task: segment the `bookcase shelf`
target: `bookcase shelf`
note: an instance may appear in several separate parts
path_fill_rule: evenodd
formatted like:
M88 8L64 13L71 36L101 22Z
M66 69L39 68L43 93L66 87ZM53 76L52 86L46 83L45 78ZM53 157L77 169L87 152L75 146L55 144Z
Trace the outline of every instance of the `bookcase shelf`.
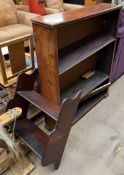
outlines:
M60 75L67 71L78 64L86 59L106 46L112 42L116 40L115 39L112 35L113 34L102 34L101 36L93 37L92 39L86 40L83 42L82 40L65 48L60 51L59 52L58 59L59 57L59 73Z
M106 91L104 92L103 92L92 98L80 104L78 108L77 113L72 125L73 125L81 119L82 117L83 116L91 109L100 101L107 96L107 91Z
M65 99L66 98L72 98L79 92L77 91L82 91L81 99L82 98L85 96L94 89L105 81L108 80L109 76L106 74L100 71L96 71L95 75L90 78L86 80L82 78L66 89L62 91L61 96L61 101Z

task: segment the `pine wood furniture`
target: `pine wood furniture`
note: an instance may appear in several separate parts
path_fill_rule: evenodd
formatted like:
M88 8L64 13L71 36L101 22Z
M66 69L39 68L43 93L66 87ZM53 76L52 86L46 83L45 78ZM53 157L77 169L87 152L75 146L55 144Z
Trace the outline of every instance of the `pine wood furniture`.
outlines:
M25 69L26 69L25 54L24 42L28 40L30 40L30 46L32 65L32 69L34 69L33 52L32 33L33 33L31 19L36 17L39 15L21 11L16 8L17 6L14 4L13 0L1 0L0 3L0 72L0 83L4 86L6 87L11 86L9 85L13 83L9 81L9 80L18 75L19 72ZM10 71L12 76L10 76L6 75L6 70L5 61L1 51L1 48L6 46L8 47L10 59L11 67ZM25 46L29 46L29 42L28 44Z
M5 87L9 87L13 85L16 81L17 77L18 74L22 72L26 72L34 69L34 50L33 45L32 34L28 34L21 37L18 37L14 39L9 40L5 42L0 43L0 74L1 72L0 79L0 84ZM29 48L30 52L31 62L31 66L27 67L26 64L25 51L25 47L24 42L27 41L29 42L30 50ZM7 68L6 64L5 63L5 59L3 54L2 53L2 47L6 47L4 46L8 46L9 54L10 64L10 68Z
M55 170L59 168L60 163L71 127L78 121L93 107L101 100L108 95L108 91L110 83L109 79L116 41L116 37L118 22L121 6L119 6L108 4L100 4L93 7L86 7L83 9L65 12L64 13L54 14L50 16L44 16L33 20L33 25L38 61L38 70L35 70L33 74L27 75L24 73L19 76L14 97L14 98L9 101L7 108L8 110L18 105L22 110L22 116L17 120L17 124L15 130L16 134L21 138L42 161L42 165L45 166L53 163ZM30 102L31 103L41 110L44 114L46 126L51 130L46 133L43 129L39 129L34 123L27 118L27 114ZM95 71L94 75L87 79L82 78L83 74L90 71ZM38 88L35 84L39 84ZM13 128L10 124L9 128Z

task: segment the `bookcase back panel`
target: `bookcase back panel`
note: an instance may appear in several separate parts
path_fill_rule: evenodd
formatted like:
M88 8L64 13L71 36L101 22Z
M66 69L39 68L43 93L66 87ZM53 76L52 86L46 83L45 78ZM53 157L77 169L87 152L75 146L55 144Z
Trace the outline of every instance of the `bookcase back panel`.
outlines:
M113 51L115 47L115 42L113 42L106 47L101 50L97 53L97 69L107 74L108 75L110 75L111 70L111 66L113 61L114 54Z
M95 53L94 55L93 55L78 65L77 65L60 76L60 90L62 90L68 87L72 84L80 79L81 79L82 75L87 72L91 70L94 70L96 67L96 61L97 57Z
M76 23L76 26L75 23L73 23L69 25L62 26L62 27L57 29L58 39L58 49L64 48L65 47L85 37L92 34L97 33L100 29L100 16L90 19L84 20Z
M118 10L116 11L110 12L99 16L84 20L76 23L77 24L73 23L69 25L62 26L62 27L57 29L57 33L58 37L57 39L58 43L58 49L61 49L75 42L87 37L88 36L93 36L97 34L99 34L110 33L111 35L116 37L116 33L118 24L118 14L119 16ZM114 21L113 19L114 17Z
M114 36L116 37L118 24L119 13L120 15L119 11L121 10L115 10L117 11L110 12L103 15L101 17L102 21L101 19L101 24L104 32L106 33L110 33Z

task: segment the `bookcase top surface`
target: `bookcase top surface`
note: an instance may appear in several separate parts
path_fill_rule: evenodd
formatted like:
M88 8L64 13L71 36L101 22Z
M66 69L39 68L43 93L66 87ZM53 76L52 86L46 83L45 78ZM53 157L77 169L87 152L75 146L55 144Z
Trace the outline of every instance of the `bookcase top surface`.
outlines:
M121 5L117 5L106 3L100 3L102 4L98 4L94 6L81 7L83 8L79 9L69 11L63 12L62 12L50 15L42 16L43 17L38 17L32 20L33 23L37 23L44 26L49 27L57 27L63 25L67 23L72 23L70 22L78 21L83 19L87 19L88 18L97 16L101 14L107 13L118 9L121 9L122 6Z

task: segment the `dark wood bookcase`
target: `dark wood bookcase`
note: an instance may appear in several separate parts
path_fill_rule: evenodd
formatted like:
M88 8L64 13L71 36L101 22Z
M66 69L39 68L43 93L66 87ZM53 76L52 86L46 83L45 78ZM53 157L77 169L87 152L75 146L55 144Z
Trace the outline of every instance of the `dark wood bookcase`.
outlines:
M40 17L34 20L33 21L33 25L36 49L38 60L38 71L37 69L31 74L26 74L24 73L19 75L14 96L8 103L7 110L17 106L22 108L22 114L16 122L15 131L16 135L22 139L29 147L41 160L43 167L53 163L55 169L59 168L62 157L65 147L71 128L77 121L83 117L86 112L87 112L102 99L107 96L110 83L110 75L113 58L115 50L118 21L121 7L119 6L108 4L100 4L95 6L82 8L82 9ZM54 130L47 132L42 128L37 127L35 123L28 118L27 115L30 103L36 106L44 114L39 117L45 117L46 126ZM91 70L95 70L95 74L87 79L83 79L81 75ZM35 91L37 89L35 85L37 80L39 81L40 89L39 93ZM13 123L8 126L13 130Z
M82 91L80 102L76 116L73 124L77 122L87 112L102 99L107 96L107 93L110 85L109 80L111 69L112 62L115 49L117 28L121 7L110 4L103 3L95 6L87 7L80 9L68 12L55 14L48 16L40 17L34 20L33 21L33 27L36 46L36 51L38 60L38 64L40 81L41 94L51 102L55 104L60 106L63 100L68 97L73 98L78 91ZM95 75L94 75L86 80L82 78L82 75L91 70L95 70ZM53 122L48 118L47 121L49 125Z

